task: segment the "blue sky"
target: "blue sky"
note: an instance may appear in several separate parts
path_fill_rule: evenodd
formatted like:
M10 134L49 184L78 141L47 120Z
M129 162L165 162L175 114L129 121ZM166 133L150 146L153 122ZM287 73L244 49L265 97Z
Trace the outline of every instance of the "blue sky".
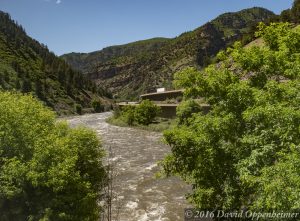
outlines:
M127 43L134 41L156 37L175 37L183 32L192 30L221 14L225 12L237 11L243 9L255 6L264 7L276 13L280 13L283 10L291 7L293 0L0 0L0 10L10 13L11 17L24 27L26 31L30 36L47 45L49 49L59 55L71 52L91 52L108 46Z

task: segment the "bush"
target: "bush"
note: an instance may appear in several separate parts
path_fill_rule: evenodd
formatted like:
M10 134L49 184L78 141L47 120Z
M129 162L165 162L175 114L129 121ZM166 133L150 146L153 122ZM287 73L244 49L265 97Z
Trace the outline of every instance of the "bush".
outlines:
M106 172L101 162L104 152L95 133L85 128L70 129L65 123L56 123L55 114L29 95L25 96L16 93L0 92L0 198L0 220L12 220L16 221L33 220L65 220L69 221L94 220L99 220L100 209L97 203L106 176Z
M105 111L104 110L104 105L102 105L101 101L96 99L92 100L92 107L93 107L95 112L98 113Z
M128 125L132 126L134 124L135 118L135 106L128 105L130 106L125 106L122 108L122 112L121 117L125 123L126 122Z
M188 119L191 118L193 113L197 113L202 111L202 109L200 105L195 101L193 99L189 99L189 100L184 101L178 106L176 110L176 114L179 120L179 124L182 124L187 123Z
M79 104L75 104L75 112L80 115L82 114L82 106Z
M144 100L137 106L134 114L134 118L137 123L144 125L148 125L153 122L153 121L157 115L158 115L161 110L160 107L159 107L149 100Z
M143 125L148 125L153 122L153 121L161 111L160 107L159 107L152 102L148 100L144 100L146 101L142 101L139 105L135 106L131 105L124 106L120 109L119 107L116 107L114 111L114 117L115 119L119 119L126 123L127 125L131 126L135 123Z
M121 116L122 112L121 108L117 105L116 105L112 107L113 111L113 117L115 118L119 118Z

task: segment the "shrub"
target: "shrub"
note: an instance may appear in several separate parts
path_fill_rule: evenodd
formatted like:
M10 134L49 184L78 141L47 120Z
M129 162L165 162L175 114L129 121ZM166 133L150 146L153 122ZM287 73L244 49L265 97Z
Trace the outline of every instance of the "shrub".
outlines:
M144 100L146 101L142 101L139 105L135 106L131 105L123 106L122 108L116 107L114 110L114 117L115 119L119 119L126 123L127 125L131 126L135 123L143 125L149 125L161 111L160 107L159 107L152 102L148 100Z
M149 125L161 111L160 107L159 107L149 100L144 100L137 106L135 112L134 117L137 123L144 125Z
M66 123L56 123L55 114L29 95L24 96L16 93L0 92L0 198L0 220L12 220L16 221L31 220L65 220L70 221L99 220L100 209L97 203L103 182L106 178L106 173L101 161L104 153L96 134L89 130L84 128L70 129Z
M122 113L122 112L121 108L117 105L116 105L112 107L113 111L113 116L115 119L120 117Z
M82 113L82 106L79 104L75 104L75 111L76 113L81 115Z
M122 108L122 112L121 117L125 123L126 122L128 125L132 126L134 124L135 118L135 106L128 105L130 106L125 106Z
M103 112L104 110L104 106L101 102L101 101L97 99L93 99L92 102L92 107L93 107L95 112L98 113Z

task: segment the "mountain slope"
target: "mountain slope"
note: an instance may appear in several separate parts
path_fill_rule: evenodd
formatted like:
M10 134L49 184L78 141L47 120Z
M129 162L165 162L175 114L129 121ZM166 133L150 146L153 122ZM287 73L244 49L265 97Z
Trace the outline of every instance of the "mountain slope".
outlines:
M122 46L115 46L119 49L118 53L111 53L115 47L110 47L99 51L88 54L71 54L62 56L67 62L83 71L93 80L109 89L120 99L134 99L141 93L153 91L156 87L165 87L170 88L174 73L188 66L192 66L200 68L206 65L220 50L225 48L251 31L251 29L259 22L271 18L275 14L265 9L256 7L233 13L226 13L198 28L193 31L185 33L173 39L160 39L156 40L156 47L154 47L151 40L143 41L143 48L137 42ZM123 47L128 48L125 51Z
M97 89L94 83L77 71L75 71L62 59L57 57L48 50L46 46L41 44L27 35L23 28L15 23L8 14L0 11L0 90L16 90L25 93L30 92L41 100L47 105L59 113L62 114L74 113L74 106L79 105L85 108L91 107L91 100L94 99L104 100L101 98L108 94L102 89Z
M100 63L104 63L108 61L117 59L118 58L126 56L126 57L131 56L142 56L146 53L151 53L156 51L167 43L170 40L166 38L154 38L152 39L144 40L122 45L113 46L105 48L103 50L90 53L73 53L62 55L63 58L74 68L81 71L88 72L91 66L98 65Z

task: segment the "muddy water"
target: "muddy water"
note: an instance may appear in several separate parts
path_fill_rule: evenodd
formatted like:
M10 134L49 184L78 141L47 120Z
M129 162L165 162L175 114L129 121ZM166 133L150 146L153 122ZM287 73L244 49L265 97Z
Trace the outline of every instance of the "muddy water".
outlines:
M155 175L158 171L157 161L161 160L171 149L167 146L162 144L161 139L162 137L160 133L152 132L130 128L113 126L105 122L105 119L111 115L111 113L101 113L88 115L72 117L67 119L71 126L83 125L93 129L101 136L105 149L112 151L113 155L111 158L115 165L116 178L114 179L115 191L118 197L117 204L120 205L119 214L119 220L124 221L183 221L183 209L188 206L184 196L191 189L176 177L156 179Z

